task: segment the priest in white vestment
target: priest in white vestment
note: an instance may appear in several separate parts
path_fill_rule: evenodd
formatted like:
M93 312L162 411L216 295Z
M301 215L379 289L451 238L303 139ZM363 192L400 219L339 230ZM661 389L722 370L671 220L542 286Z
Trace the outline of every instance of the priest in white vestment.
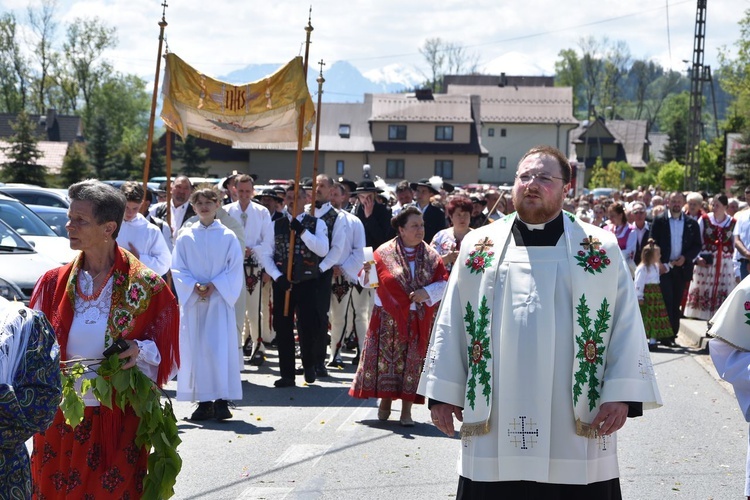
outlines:
M210 419L225 420L232 417L227 401L242 399L238 338L236 334L235 305L244 284L243 273L243 251L235 234L215 218L220 202L219 193L214 187L195 190L191 197L191 203L200 218L200 223L181 230L176 240L173 254L172 273L180 305L180 343L181 365L178 373L177 400L197 401L199 405L190 420L203 420Z
M729 295L709 322L710 327L708 333L712 337L716 337L709 342L710 355L716 369L721 378L732 384L739 406L746 421L750 422L750 279L745 278L740 283ZM750 498L750 441L748 447L744 495Z
M512 196L517 212L466 235L437 318L418 392L429 398L433 424L450 436L454 436L454 416L462 422L458 498L620 498L615 432L630 418L661 405L632 279L613 235L562 211L563 198L570 186L571 169L564 155L553 147L541 146L528 151L519 165Z

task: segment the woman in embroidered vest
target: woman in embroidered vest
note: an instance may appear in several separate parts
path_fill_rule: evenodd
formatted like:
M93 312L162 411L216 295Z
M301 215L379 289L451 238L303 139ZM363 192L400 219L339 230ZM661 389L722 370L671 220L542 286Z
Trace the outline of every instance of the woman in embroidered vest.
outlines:
M473 205L469 198L462 196L457 196L452 198L446 207L446 212L451 222L451 227L439 231L433 238L430 246L435 249L441 257L446 268L450 272L457 257L460 249L461 242L466 234L471 230L470 224Z
M621 203L614 203L609 206L609 223L604 227L616 236L620 250L622 251L632 275L636 266L634 260L637 243L637 238L631 227L628 223L624 208Z
M62 361L78 358L101 359L103 351L119 339L124 339L128 347L118 356L126 360L123 369L138 369L161 385L170 379L179 364L178 341L178 308L174 296L159 276L139 262L131 253L118 247L115 241L123 218L126 201L121 191L99 181L89 180L72 185L69 189L70 206L67 227L71 249L82 251L71 263L48 272L38 282L31 299L31 307L41 311L48 317L59 341ZM111 410L104 406L89 392L84 397L85 407L83 420L74 430L66 424L62 412L58 409L52 427L34 437L32 459L32 474L35 497L48 499L65 498L140 498L147 465L147 450L134 442L140 419L131 411Z
M379 284L375 295L373 312L366 335L362 357L348 395L357 398L381 398L377 419L385 421L390 417L392 399L402 399L400 422L405 427L415 426L410 411L413 403L424 404L424 397L416 394L421 369L426 352L437 303L442 297L448 274L440 256L424 242L424 223L420 211L415 207L408 207L391 220L391 224L398 233L397 237L383 244L374 253ZM366 264L363 275L367 276L369 268Z
M736 220L727 214L726 210L728 202L726 195L720 194L714 197L712 201L712 212L701 216L698 221L702 240L702 250L695 262L693 277L689 289L685 312L685 317L707 320L711 318L735 286L733 266L734 236Z

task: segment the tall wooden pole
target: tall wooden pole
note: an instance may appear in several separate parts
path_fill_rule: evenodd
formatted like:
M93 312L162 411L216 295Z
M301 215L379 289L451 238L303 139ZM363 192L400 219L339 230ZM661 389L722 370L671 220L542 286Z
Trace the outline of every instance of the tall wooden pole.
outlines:
M171 231L171 186L172 164L172 133L168 128L165 135L166 173L167 180L166 183L166 217L167 223Z
M300 188L300 184L302 160L302 154L304 135L304 125L306 101L303 101L298 119L298 139L295 176L295 195L292 204L292 217L296 217L297 211L298 192ZM314 28L311 24L311 8L310 6L308 24L305 28L306 33L305 52L303 62L305 83L307 80L307 75L309 51L311 35ZM294 230L290 228L290 238L286 276L290 283L292 279L293 263L296 234ZM289 289L285 293L284 316L289 316L289 303L291 290Z
M312 180L310 211L310 215L314 216L315 212L316 196L319 154L319 146L322 96L323 92L322 87L325 80L323 76L322 69L325 64L322 59L319 63L320 67L320 73L317 79L318 87L318 96L316 112L316 129L314 150Z
M159 84L160 69L165 28L168 24L165 19L165 13L168 6L165 0L161 4L163 8L161 21L159 23L160 29L157 58L155 75L150 114L148 133L147 145L146 149L143 176L143 184L144 198L147 194L147 185L149 174L154 131L155 117ZM167 191L167 204L169 204L169 191Z

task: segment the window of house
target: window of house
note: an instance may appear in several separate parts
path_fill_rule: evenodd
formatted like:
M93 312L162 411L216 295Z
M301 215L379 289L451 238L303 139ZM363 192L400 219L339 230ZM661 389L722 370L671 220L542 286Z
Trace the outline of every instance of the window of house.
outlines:
M435 141L453 141L453 126L435 126Z
M505 128L501 128L500 131L500 136L502 137L506 137L507 131Z
M490 168L494 168L494 160L491 156L487 158L487 168L492 169Z
M507 164L507 162L506 157L500 157L499 164L499 168L503 169L506 168Z
M345 160L336 160L336 175L344 175L345 164Z
M403 179L405 176L404 172L405 170L405 161L402 159L386 159L386 178L394 178Z
M495 135L495 129L493 128L488 128L488 137L494 137Z
M350 136L351 128L349 124L340 124L339 127L338 132L340 137L343 138L350 138Z
M407 129L406 125L389 125L388 134L388 140L406 140Z
M442 177L444 179L449 180L453 179L453 160L435 160L435 175Z

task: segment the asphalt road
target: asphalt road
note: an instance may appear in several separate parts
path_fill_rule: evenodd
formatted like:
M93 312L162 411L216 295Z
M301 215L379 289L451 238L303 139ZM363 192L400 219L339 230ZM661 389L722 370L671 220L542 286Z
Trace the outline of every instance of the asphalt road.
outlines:
M454 498L457 480L455 467L460 441L442 436L429 422L429 413L424 405L414 409L415 428L402 428L398 422L398 401L389 422L377 421L375 400L354 400L346 393L355 369L348 364L344 370L331 372L331 377L306 387L299 376L295 388L275 389L272 385L277 376L275 353L272 349L264 366L243 371L244 400L238 403L232 421L199 423L182 420L194 411L190 402L174 403L183 442L179 450L184 462L176 487L176 499L414 499ZM743 499L747 427L729 386L718 380L707 354L681 348L660 350L652 354L664 406L628 422L618 435L623 496L627 499Z

